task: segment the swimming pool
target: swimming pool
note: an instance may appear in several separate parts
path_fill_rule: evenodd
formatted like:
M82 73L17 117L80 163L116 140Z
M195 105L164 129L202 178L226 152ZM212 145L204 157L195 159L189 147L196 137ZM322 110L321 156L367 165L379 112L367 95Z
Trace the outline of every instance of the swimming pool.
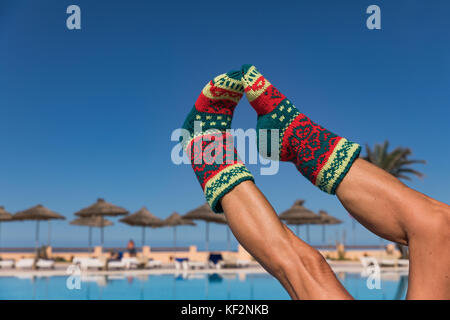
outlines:
M57 299L70 300L74 299L89 300L101 299L105 300L126 299L142 300L161 299L217 299L221 300L234 299L238 300L245 299L256 300L275 299L289 299L288 295L277 281L267 274L224 273L203 274L199 273L193 274L137 275L118 274L106 276L82 276L80 289L68 289L66 285L67 277L61 276L20 278L16 277L0 277L0 299ZM381 275L381 289L367 289L366 279L358 273L341 272L337 274L338 278L350 293L357 299L380 299L385 300L404 299L407 286L407 276L394 272Z

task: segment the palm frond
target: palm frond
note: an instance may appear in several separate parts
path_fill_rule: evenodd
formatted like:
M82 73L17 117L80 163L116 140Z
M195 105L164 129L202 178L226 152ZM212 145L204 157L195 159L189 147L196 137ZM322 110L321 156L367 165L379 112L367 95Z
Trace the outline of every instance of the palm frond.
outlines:
M366 144L366 151L367 153L364 159L390 173L400 179L411 180L410 175L414 175L420 178L424 176L422 173L409 167L414 164L426 164L425 160L408 159L412 153L411 148L398 147L390 152L388 151L389 143L386 139L383 144L375 144L372 150L369 145Z

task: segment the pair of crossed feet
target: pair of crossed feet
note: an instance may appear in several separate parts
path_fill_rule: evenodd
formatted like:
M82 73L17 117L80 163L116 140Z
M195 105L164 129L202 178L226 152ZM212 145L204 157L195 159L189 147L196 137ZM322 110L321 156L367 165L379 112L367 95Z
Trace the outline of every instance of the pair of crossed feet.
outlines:
M190 133L192 139L184 142L184 148L191 160L192 166L211 208L217 213L223 212L220 202L221 198L239 184L247 180L254 180L252 175L239 158L235 148L228 143L230 134L227 130L230 129L234 110L244 93L258 115L257 132L261 129L278 132L279 151L278 160L293 162L301 174L323 191L334 194L338 186L359 154L361 149L359 145L335 134L315 123L302 113L252 65L243 65L241 69L217 76L204 87L183 125ZM204 161L204 154L212 155L212 161ZM195 130L196 121L200 126L200 130Z

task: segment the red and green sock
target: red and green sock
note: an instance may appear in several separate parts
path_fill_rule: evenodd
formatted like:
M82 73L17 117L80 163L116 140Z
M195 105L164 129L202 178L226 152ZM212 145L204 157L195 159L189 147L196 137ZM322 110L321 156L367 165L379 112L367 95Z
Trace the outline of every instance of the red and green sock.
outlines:
M280 154L278 158L282 161L291 161L304 176L323 191L333 194L359 154L361 149L359 145L350 141L331 132L310 120L307 116L298 111L291 101L280 92L251 65L243 65L241 70L242 74L242 82L248 100L258 114L257 131L261 129L279 129Z
M233 139L231 133L227 131L231 126L234 109L244 93L244 88L242 84L240 71L232 71L216 77L205 86L183 124L183 128L189 131L190 137L187 141L182 141L184 149L189 157L195 174L204 192L207 201L214 212L219 213L224 212L219 201L222 197L243 181L250 180L254 178L239 158L233 143Z

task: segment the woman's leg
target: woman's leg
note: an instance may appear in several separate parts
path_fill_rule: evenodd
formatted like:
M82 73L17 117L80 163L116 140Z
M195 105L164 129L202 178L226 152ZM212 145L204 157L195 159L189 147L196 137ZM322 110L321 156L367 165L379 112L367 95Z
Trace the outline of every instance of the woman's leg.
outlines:
M222 198L221 203L233 234L249 253L258 260L265 269L278 279L293 299L352 299L350 295L337 279L328 264L319 252L298 238L282 223L268 201L252 181L245 181L237 186Z
M375 234L392 241L409 246L410 254L410 264L409 285L407 299L450 299L450 207L410 188L388 173L362 159L357 159L337 189L336 194L343 205L358 221Z

